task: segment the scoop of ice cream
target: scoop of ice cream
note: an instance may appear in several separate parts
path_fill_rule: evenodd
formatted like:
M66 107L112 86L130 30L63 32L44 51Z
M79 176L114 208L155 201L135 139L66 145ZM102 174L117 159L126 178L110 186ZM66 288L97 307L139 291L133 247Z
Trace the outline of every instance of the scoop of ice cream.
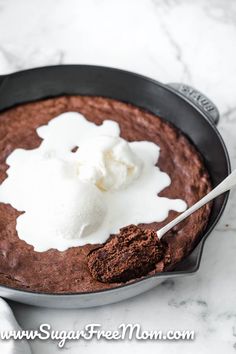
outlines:
M76 167L74 163L68 159L66 160L57 156L51 151L41 154L33 154L32 159L30 155L23 150L19 149L14 152L9 159L9 164L16 161L13 171L10 167L8 173L11 178L6 179L0 194L0 200L14 203L18 210L25 212L17 218L17 228L18 236L34 246L37 251L45 251L52 245L56 243L58 249L62 251L68 247L68 245L74 246L73 241L83 238L88 235L92 235L99 227L103 222L107 209L107 205L100 190L93 184L81 181L76 174ZM81 241L81 243L86 243L86 241Z
M81 180L95 184L101 191L116 190L126 186L139 176L142 164L139 158L135 155L127 141L119 137L109 136L98 136L90 140L84 141L79 147L76 153L78 160L78 175Z
M106 214L107 206L99 190L91 184L79 183L74 182L72 186L66 190L66 193L62 193L62 195L53 197L52 207L44 220L48 220L48 224L50 223L56 230L59 236L68 239L74 239L86 236L93 233L102 223Z
M50 191L46 197L44 195L44 206L42 210L41 203L19 217L17 221L17 227L19 236L24 235L26 241L27 239L26 229L29 233L29 237L33 237L30 235L50 235L59 239L77 239L93 233L102 223L106 214L106 205L100 191L93 185L73 180L54 180L56 186ZM37 224L37 231L35 231L35 225ZM39 243L37 249L41 249Z

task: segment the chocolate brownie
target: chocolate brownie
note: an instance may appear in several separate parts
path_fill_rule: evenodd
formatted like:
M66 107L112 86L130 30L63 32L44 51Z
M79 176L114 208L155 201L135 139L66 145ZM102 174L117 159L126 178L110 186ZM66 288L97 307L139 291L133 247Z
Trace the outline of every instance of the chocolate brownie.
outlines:
M41 141L35 130L39 126L44 125L54 117L64 112L71 111L81 112L88 120L101 124L104 119L110 119L118 122L121 129L121 136L128 141L137 141L146 140L151 141L159 145L161 149L158 164L161 170L169 174L172 181L171 185L161 192L160 196L184 199L190 207L211 189L209 176L202 159L195 147L180 131L161 118L129 104L106 98L97 97L65 96L66 97L53 98L17 106L0 114L0 184L7 176L7 169L6 158L16 148L32 149L37 147ZM0 203L0 284L27 290L51 293L72 293L99 290L118 286L126 277L116 279L110 275L112 282L105 283L93 278L88 266L88 255L93 250L101 246L88 244L80 247L74 247L62 252L55 249L51 249L45 252L35 252L32 246L18 238L16 230L16 219L19 214L11 205ZM206 205L186 219L163 237L166 246L164 255L158 252L153 254L152 246L150 243L150 267L147 271L153 273L173 269L177 262L181 261L194 247L201 233L207 225L211 207L210 205ZM171 211L167 219L162 222L137 225L143 230L149 229L158 230L176 216L176 212ZM134 269L135 277L141 277L142 273ZM118 257L115 260L118 267ZM124 228L120 235L124 234ZM152 264L155 258L156 263Z
M92 251L88 255L88 266L93 277L98 280L104 282L125 282L147 274L154 269L156 264L164 257L165 253L164 245L159 240L155 231L148 229L144 230L134 225L130 225L121 229L119 234L113 237L101 247Z

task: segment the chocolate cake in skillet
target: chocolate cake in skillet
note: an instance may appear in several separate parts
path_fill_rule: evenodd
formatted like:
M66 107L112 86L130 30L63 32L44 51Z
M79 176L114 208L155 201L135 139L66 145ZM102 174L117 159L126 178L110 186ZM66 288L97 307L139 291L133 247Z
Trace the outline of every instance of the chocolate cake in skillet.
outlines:
M195 147L181 132L164 120L152 114L131 105L110 99L98 97L67 96L39 101L18 106L1 113L0 118L0 184L7 178L7 168L6 159L15 148L34 149L42 142L36 132L36 128L46 124L53 118L64 112L80 112L89 120L99 125L106 119L118 122L121 130L121 137L129 141L150 141L156 143L160 148L160 155L157 166L171 177L171 185L165 189L158 195L169 198L181 198L190 206L206 194L211 188L209 176L202 159ZM9 204L0 203L0 284L27 290L50 293L71 293L93 291L115 287L126 281L124 278L109 282L113 274L107 275L108 282L99 281L94 278L88 266L88 256L101 245L92 244L76 247L72 247L64 251L52 249L42 252L36 252L33 247L18 237L16 229L16 218L21 214ZM148 274L174 269L175 265L190 253L195 245L199 236L206 226L210 215L210 205L206 205L174 228L163 237L163 244L157 255L157 262L146 269ZM132 225L124 225L125 228L120 231L120 236L130 238L134 234L139 236L140 230L157 230L166 224L178 214L172 210L163 222L156 222L149 224L140 224L138 229ZM140 276L137 268L135 279ZM141 236L140 242L144 242ZM110 239L115 238L112 234ZM113 243L112 247L117 247Z

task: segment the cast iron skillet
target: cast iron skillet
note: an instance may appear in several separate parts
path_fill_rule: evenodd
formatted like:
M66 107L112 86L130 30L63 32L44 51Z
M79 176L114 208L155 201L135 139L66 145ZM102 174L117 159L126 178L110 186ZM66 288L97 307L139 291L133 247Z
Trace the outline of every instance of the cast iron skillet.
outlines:
M103 67L82 65L62 65L38 68L19 72L0 77L0 112L15 105L36 100L63 95L92 95L108 97L130 103L143 108L166 119L184 132L196 146L204 158L214 186L224 179L230 172L230 164L228 154L223 141L216 127L219 117L218 111L214 104L202 94L186 85L178 84L165 85L151 79L126 71ZM152 288L167 279L195 273L199 268L204 242L218 221L226 205L228 192L215 200L207 228L199 238L199 242L192 253L173 271L146 277L145 279L135 281L131 284L121 286L117 288L93 292L66 294L50 294L19 290L4 286L0 286L0 295L6 298L24 303L41 306L64 308L77 308L97 306L115 302L134 296Z

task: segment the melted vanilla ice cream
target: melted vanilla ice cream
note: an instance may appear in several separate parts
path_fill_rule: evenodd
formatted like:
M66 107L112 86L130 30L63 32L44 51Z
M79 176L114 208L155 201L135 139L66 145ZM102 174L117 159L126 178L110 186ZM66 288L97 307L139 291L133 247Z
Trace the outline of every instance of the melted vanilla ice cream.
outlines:
M167 217L170 210L181 212L186 209L186 203L179 199L160 198L157 194L171 183L169 176L161 171L155 166L159 156L159 147L155 144L147 141L135 142L128 142L121 138L119 126L116 122L107 120L99 126L86 120L81 114L73 112L67 112L53 119L46 125L38 128L37 133L43 140L38 148L31 150L17 149L10 154L7 160L9 166L7 179L0 185L0 202L9 203L18 210L23 212L17 219L17 230L19 237L35 247L35 251L45 251L52 247L62 251L70 247L83 245L87 243L101 243L106 241L110 234L117 233L120 228L129 224L148 223L156 221L162 221ZM76 146L77 150L72 152Z

